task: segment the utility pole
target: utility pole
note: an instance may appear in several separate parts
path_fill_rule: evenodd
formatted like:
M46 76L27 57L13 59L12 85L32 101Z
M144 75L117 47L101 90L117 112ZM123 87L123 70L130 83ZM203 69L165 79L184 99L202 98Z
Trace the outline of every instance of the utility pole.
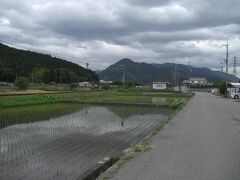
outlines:
M227 44L222 44L221 47L225 46L226 48L226 57L225 61L226 65L226 69L225 84L226 91L225 95L227 95L227 85L228 77L227 79L228 73L228 66L229 52L229 44L227 40Z
M33 71L31 74L32 84L33 82Z
M233 57L233 66L234 64L233 69L233 75L235 75L236 77L237 73L237 60L238 62L237 57Z
M172 84L176 85L175 84L175 73L176 72L172 71Z
M192 72L191 66L190 59L189 62L189 84L188 82L189 87L188 87L190 91L190 87L191 81L190 83L191 75L191 70Z
M220 65L221 63L221 72L225 71L223 69L223 64L225 63L221 62Z
M126 77L125 78L126 74L126 65L124 64L121 65L118 66L120 67L114 68L113 67L112 72L114 69L118 70L122 70L123 71L122 78L119 79L122 79L122 83L125 83Z
M126 74L125 70L125 66L124 65L123 74L122 82L125 83L125 78Z
M61 69L59 69L59 74L60 78L59 76L60 84L62 84L62 78L61 73Z
M177 64L175 64L175 75L174 73L175 77L174 76L175 79L175 86L179 85L178 84L177 73Z
M89 67L89 63L87 61L86 65L86 69L90 68Z
M122 79L122 83L125 83L126 69L124 64L119 66L123 67L122 68L123 72Z

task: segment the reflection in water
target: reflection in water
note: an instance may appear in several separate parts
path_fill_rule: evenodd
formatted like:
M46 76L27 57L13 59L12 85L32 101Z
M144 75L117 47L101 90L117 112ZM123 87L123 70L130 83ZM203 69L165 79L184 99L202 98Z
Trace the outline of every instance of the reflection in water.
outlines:
M136 106L125 106L113 105L111 106L105 106L108 110L112 112L116 115L121 118L128 118L135 115L139 115L154 114L160 114L167 115L171 113L172 111L171 109L165 108L152 107Z
M161 111L157 108L110 106L87 106L83 105L78 112L44 121L26 124L21 124L10 126L6 128L0 129L0 179L25 179L23 180L42 179L60 180L63 179L75 179L97 163L99 161L105 157L115 155L121 152L132 144L137 142L153 130L156 126L162 122L164 118L171 111L165 110Z

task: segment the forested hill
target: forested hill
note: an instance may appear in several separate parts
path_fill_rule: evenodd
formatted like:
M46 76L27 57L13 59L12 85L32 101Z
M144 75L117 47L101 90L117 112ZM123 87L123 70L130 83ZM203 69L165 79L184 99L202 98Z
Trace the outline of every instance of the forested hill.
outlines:
M83 81L97 81L98 79L97 75L92 71L84 68L74 63L47 55L42 54L29 51L21 50L6 46L0 43L0 81L4 81L13 82L17 76L22 76L27 77L35 82L42 83L56 82L57 83L61 82L63 83L67 83Z

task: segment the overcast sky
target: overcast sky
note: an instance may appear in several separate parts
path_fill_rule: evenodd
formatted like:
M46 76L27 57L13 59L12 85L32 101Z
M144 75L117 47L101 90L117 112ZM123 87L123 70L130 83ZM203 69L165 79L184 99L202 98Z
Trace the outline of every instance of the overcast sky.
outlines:
M36 49L46 50L61 56L83 65L88 61L91 69L101 69L123 58L127 57L139 62L156 63L173 62L186 64L189 58L193 66L205 66L211 68L220 68L220 62L223 61L225 54L225 49L218 47L228 39L230 44L230 57L237 56L240 58L240 4L239 0L0 0L0 40L11 42L31 48Z

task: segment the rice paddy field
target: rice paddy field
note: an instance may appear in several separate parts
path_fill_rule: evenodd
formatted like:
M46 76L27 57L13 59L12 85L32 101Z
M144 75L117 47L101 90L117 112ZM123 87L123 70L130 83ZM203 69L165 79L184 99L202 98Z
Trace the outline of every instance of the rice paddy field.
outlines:
M121 102L138 103L143 102L150 103L154 103L153 99L161 101L161 97L166 106L167 105L174 106L174 105L178 106L187 102L192 95L193 94L188 94L161 92L120 92L112 91L96 92L92 91L90 92L84 92L51 94L42 94L32 95L18 96L14 96L0 97L0 108L6 108L17 107L37 105L43 104L47 104L58 103L64 101L68 101L93 102Z
M25 107L7 108L0 109L0 120L1 124L0 135L0 179L13 180L70 180L75 179L80 176L93 167L106 157L112 157L121 154L123 150L138 142L164 122L165 118L170 115L174 110L165 108L113 105L115 106L103 105L71 104L57 104L51 104ZM158 99L161 102L166 99Z

